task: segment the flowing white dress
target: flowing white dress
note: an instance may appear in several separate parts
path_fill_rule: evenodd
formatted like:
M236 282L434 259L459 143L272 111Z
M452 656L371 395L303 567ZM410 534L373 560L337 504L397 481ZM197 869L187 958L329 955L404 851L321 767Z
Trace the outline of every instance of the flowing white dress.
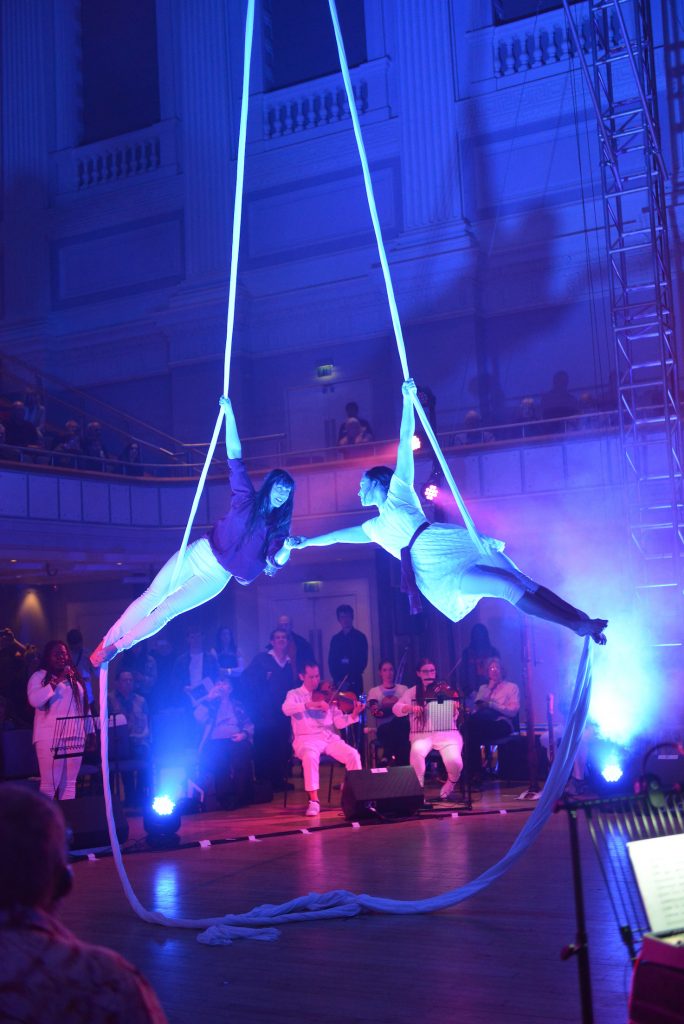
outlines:
M508 558L502 557L505 542L479 534L486 551L484 556L472 541L466 529L457 525L435 523L421 533L410 551L417 585L422 594L445 615L453 621L459 621L472 610L483 596L488 596L485 588L480 595L460 592L459 585L464 572L478 564L490 564L505 568L519 576L526 586L529 581ZM378 515L361 525L366 535L399 560L402 548L408 545L415 531L426 519L414 488L398 477L395 473L392 477L386 501Z

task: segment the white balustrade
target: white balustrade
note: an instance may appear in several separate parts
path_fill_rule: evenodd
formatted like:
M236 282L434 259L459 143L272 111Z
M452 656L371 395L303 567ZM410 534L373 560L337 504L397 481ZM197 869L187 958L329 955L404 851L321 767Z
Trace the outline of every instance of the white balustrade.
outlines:
M549 66L569 60L575 56L574 44L562 9L494 28L493 45L493 72L495 79L527 72L530 68L535 69ZM585 55L591 58L591 34L586 4L579 4L572 7L573 16ZM619 36L619 27L613 14L607 21L611 47Z
M107 140L79 147L57 154L57 190L58 194L80 193L97 187L129 182L133 179L157 173L176 164L176 123L169 121Z

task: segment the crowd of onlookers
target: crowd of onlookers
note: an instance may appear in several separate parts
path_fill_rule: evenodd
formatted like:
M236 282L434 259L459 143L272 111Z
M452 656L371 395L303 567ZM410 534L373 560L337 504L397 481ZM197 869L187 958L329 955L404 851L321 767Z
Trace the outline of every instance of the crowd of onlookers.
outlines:
M76 419L69 418L61 428L45 424L45 408L39 397L28 400L38 392L27 392L25 398L9 402L0 400L0 460L20 462L97 472L119 473L130 476L143 476L145 471L141 461L141 445L135 440L128 441L118 455L109 451L104 442L102 424L97 420L88 421L83 428Z
M122 448L104 440L102 423L96 419L70 417L61 425L47 422L45 399L41 383L38 377L36 386L0 391L0 461L29 462L33 464L96 472L118 473L129 476L147 475L139 440L129 438ZM447 444L456 446L489 443L500 440L535 437L595 428L605 423L604 413L616 409L615 388L611 383L603 396L585 389L576 395L570 388L568 374L560 369L554 374L551 389L540 396L524 395L515 409L509 406L502 393L486 374L482 387L477 377L472 383L473 407L466 411L462 424L446 436ZM358 402L347 402L337 438L337 445L344 450L372 442L376 439L369 421L360 414ZM428 386L418 386L418 396L433 430L437 430L436 397ZM428 446L422 425L419 421L415 429L422 448Z

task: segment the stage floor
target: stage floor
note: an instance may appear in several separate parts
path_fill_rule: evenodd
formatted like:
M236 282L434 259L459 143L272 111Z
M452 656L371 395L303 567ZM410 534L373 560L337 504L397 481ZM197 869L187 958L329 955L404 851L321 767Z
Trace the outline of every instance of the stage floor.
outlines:
M85 940L110 946L138 965L153 984L172 1024L194 1024L197 1020L334 1024L402 1022L483 1024L505 1019L508 1024L581 1021L576 962L561 962L560 949L576 937L567 821L563 812L553 817L531 849L505 876L483 892L451 910L429 915L375 916L284 925L276 942L237 941L227 948L199 945L195 932L147 925L133 914L122 891L111 856L75 864L75 890L62 909L62 919ZM131 818L130 854L124 860L133 888L145 907L178 917L199 918L244 911L262 903L279 903L312 891L342 889L407 899L437 895L473 879L507 851L535 804L517 799L523 788L494 785L476 795L472 813L447 804L440 812L399 823L349 828L336 807L325 810L320 819L305 818L303 793L292 793L284 810L281 799L238 812L196 815L183 819L182 843L223 839L239 841L144 853L141 819ZM629 966L590 841L581 835L595 1018L601 1024L625 1024Z

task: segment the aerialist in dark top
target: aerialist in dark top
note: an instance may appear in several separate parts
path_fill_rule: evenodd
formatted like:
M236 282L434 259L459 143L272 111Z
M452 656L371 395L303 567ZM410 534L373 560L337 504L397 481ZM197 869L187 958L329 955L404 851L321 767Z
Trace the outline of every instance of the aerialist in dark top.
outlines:
M295 484L291 476L282 470L273 470L266 477L259 491L255 491L241 458L242 450L231 402L223 396L219 401L225 413L225 435L232 495L229 511L215 525L210 533L188 546L173 592L168 593L175 569L177 553L165 564L145 592L130 605L108 632L91 656L91 661L96 667L144 639L155 634L173 618L210 600L221 592L232 577L245 586L263 572L271 576L288 560L293 542L289 536Z
M368 470L361 478L359 496L363 507L377 506L380 514L358 526L341 529L313 538L299 538L293 543L298 547L325 546L337 543L366 543L373 540L402 562L402 586L409 594L413 610L419 608L418 590L452 621L458 621L471 611L482 597L503 598L529 614L561 624L581 636L590 635L597 644L605 644L606 619L592 619L522 573L503 552L503 542L481 535L484 553L473 542L465 528L452 524L428 523L414 489L414 462L411 440L414 432L413 381L409 380L402 385L404 400L396 469L380 466Z

